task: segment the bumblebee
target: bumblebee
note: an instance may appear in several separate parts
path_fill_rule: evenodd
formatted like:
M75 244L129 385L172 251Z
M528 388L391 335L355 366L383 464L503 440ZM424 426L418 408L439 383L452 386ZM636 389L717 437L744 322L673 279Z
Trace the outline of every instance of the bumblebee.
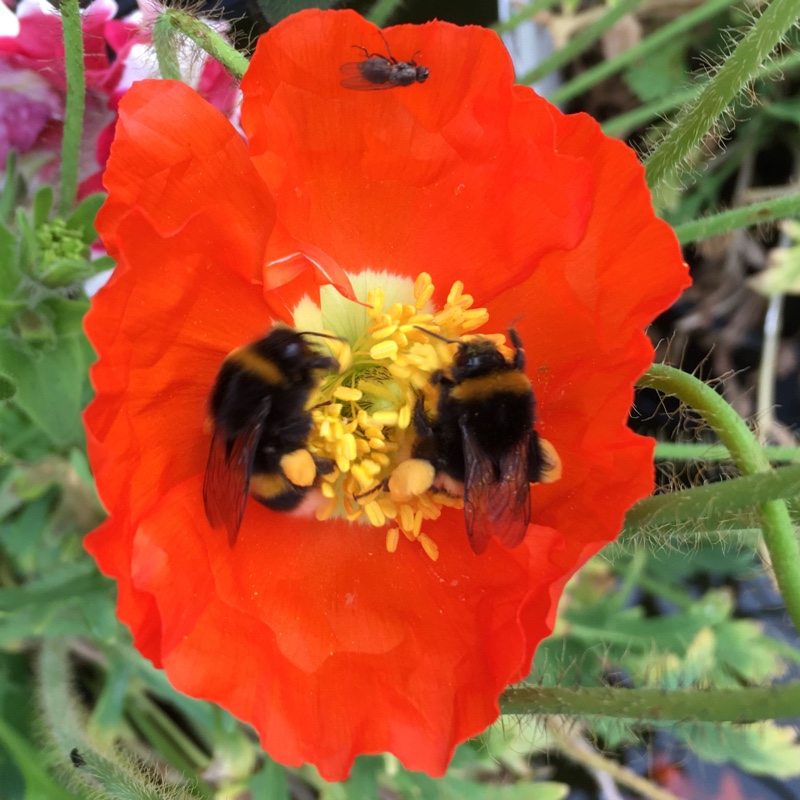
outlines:
M203 493L206 516L213 528L226 528L231 546L235 543L249 494L273 511L291 511L299 506L319 476L332 472L333 461L313 457L306 447L313 423L306 405L319 380L318 372L338 370L335 358L318 354L303 337L310 335L285 327L276 327L263 338L233 351L226 358L218 374L210 397L209 408L213 426L213 435L205 475Z
M422 396L416 404L414 416L417 437L412 449L412 460L427 462L430 478L421 479L421 470L410 480L404 475L390 477L389 486L418 481L413 493L418 493L420 481L464 499L466 530L472 550L477 554L484 552L493 536L509 549L518 546L524 538L531 516L530 483L555 481L560 475L560 463L553 447L540 438L534 428L536 403L531 383L524 372L525 358L519 334L512 328L508 335L514 348L513 357L509 362L489 339L477 339L460 343L448 374L437 372L430 379L439 391L435 419L428 418Z

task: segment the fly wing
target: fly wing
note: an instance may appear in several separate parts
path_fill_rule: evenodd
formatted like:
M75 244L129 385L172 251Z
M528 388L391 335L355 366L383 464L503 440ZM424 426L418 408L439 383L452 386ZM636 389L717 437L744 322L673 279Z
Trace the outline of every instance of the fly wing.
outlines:
M467 533L473 551L478 555L484 552L492 536L497 537L504 546L512 548L520 544L524 538L530 519L530 489L527 477L527 457L528 437L523 437L501 460L499 478L491 458L483 451L462 422L461 427L465 461L465 482L464 505Z
M386 90L394 88L396 84L392 83L388 78L386 82L378 83L370 81L364 77L363 70L363 65L367 62L363 61L347 62L340 67L340 70L345 77L340 83L344 88L359 91L363 91Z
M223 527L227 530L230 546L235 544L244 514L257 446L271 403L267 397L259 410L242 433L231 442L223 426L217 425L214 432L204 479L203 494L206 516L213 529Z

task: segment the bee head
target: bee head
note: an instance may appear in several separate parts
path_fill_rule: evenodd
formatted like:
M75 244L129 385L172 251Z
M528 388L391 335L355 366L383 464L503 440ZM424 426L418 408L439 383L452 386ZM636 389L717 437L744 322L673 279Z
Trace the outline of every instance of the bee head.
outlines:
M494 343L488 340L476 340L461 343L454 358L451 371L454 380L459 381L472 377L483 375L497 370L507 368L508 363L499 351Z
M338 369L338 363L333 357L320 355L305 339L303 334L289 328L276 328L269 334L269 358L279 366L282 372L290 381L303 383L308 380L312 371L317 370L325 370L334 371Z

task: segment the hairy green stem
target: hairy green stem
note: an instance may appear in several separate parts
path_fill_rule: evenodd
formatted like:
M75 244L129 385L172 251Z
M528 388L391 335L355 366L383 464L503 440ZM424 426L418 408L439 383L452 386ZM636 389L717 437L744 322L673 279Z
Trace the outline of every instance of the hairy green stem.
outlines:
M800 216L800 193L761 202L723 212L676 226L675 231L681 245L754 225L792 217Z
M644 0L620 0L619 4L612 7L601 17L572 38L564 47L556 51L522 76L518 77L518 83L525 84L532 84L551 73L574 60L577 56L589 47L620 19L635 10Z
M710 130L734 98L758 73L762 63L771 53L785 34L794 25L800 11L797 0L772 0L716 74L705 86L696 101L680 115L674 127L646 161L646 175L649 186L653 188L680 172L686 159L695 147Z
M185 35L204 51L220 63L237 79L241 79L246 71L249 64L247 58L230 45L223 37L206 24L187 13L170 7L162 15L174 29Z
M555 5L560 0L534 0L504 22L497 22L491 27L499 34L511 32L521 24L527 21L537 14L550 8Z
M710 0L700 4L690 12L679 16L676 20L643 39L633 46L611 59L604 61L580 74L554 91L548 98L552 103L561 104L586 91L599 82L618 72L637 60L643 58L670 43L701 22L717 14L737 0Z
M734 462L744 475L771 471L769 459L744 421L716 391L693 376L662 364L654 364L639 381L639 386L652 388L666 394L675 396L698 412L709 424L729 451ZM758 515L766 546L769 552L777 584L795 628L800 632L800 549L784 500L772 500L758 506Z
M735 525L741 528L741 522L737 516L750 510L756 505L800 496L800 463L722 481L715 482L645 498L632 507L625 518L625 530L665 526L717 528Z
M700 690L696 689L674 690L652 689L572 688L527 686L507 689L500 697L501 712L505 714L562 714L571 716L590 715L659 721L690 722L722 722L743 723L767 720L791 719L800 716L800 680L769 687Z
M62 217L68 216L75 204L77 193L85 102L85 87L84 54L80 9L78 0L62 0L61 11L65 57L66 91L65 111L62 143L59 212Z
M162 13L157 17L153 27L153 40L161 78L167 80L182 80L178 56L178 50L176 32L168 17Z

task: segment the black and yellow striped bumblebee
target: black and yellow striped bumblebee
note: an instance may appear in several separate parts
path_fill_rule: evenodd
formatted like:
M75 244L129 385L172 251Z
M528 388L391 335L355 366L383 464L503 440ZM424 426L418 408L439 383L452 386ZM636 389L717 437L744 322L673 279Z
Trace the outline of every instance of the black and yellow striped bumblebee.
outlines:
M273 511L290 511L299 507L319 477L332 471L335 465L330 460L313 457L306 447L313 423L307 404L320 379L320 372L338 370L337 360L314 350L304 337L314 335L282 326L274 328L263 338L235 350L227 356L217 376L209 401L213 432L203 489L205 511L212 528L226 528L231 546L236 542L249 494Z
M435 418L429 419L422 396L416 404L414 416L416 438L411 457L430 463L435 473L433 487L455 496L463 496L466 528L472 551L483 554L492 536L511 549L523 541L531 516L530 483L554 481L560 476L560 463L552 445L540 438L534 427L536 401L531 383L525 374L525 358L519 334L512 328L508 333L515 352L509 362L490 339L481 338L460 342L449 371L434 373L430 381L439 389Z

